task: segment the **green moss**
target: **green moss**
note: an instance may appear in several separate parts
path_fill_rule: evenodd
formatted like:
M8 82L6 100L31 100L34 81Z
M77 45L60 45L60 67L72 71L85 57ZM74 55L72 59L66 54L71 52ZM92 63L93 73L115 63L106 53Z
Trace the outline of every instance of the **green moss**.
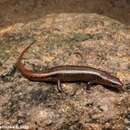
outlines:
M93 39L93 35L89 34L76 33L75 32L70 40L74 42L80 42L85 41L91 39Z

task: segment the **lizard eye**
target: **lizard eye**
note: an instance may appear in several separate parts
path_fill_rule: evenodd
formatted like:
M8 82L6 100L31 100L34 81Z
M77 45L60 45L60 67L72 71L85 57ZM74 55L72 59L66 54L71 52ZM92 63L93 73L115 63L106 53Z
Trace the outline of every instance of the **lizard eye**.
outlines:
M115 85L115 83L111 83L111 85Z
M97 77L97 80L101 81L99 80L103 79L101 77Z
M117 87L118 85L114 83L111 83L112 88L113 87Z

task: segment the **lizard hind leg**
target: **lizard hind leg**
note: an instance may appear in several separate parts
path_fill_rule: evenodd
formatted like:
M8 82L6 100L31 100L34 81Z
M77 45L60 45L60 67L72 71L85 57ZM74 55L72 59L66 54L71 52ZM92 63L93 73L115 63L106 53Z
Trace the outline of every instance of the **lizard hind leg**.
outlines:
M74 96L77 91L76 89L71 95L67 95L69 94L64 91L60 80L58 80L57 83L57 88L58 92L62 93L69 96Z
M57 88L58 92L63 93L65 93L62 87L61 82L59 79L57 82Z

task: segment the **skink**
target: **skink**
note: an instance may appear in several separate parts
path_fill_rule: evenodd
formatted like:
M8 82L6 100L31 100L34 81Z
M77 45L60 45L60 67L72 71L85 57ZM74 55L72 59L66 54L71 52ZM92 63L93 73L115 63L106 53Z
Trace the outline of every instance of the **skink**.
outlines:
M123 88L123 84L120 80L120 79L116 77L105 71L98 69L90 67L84 66L66 65L53 67L49 69L44 72L35 72L26 68L24 64L21 62L24 54L29 49L32 44L31 44L25 48L18 59L17 64L16 64L18 69L21 73L23 76L32 81L40 81L52 83L56 83L59 91L63 91L61 83L66 82L83 82L87 83L87 87L93 86L91 85L94 84L99 84L105 86L106 86L117 89L118 90L122 90Z

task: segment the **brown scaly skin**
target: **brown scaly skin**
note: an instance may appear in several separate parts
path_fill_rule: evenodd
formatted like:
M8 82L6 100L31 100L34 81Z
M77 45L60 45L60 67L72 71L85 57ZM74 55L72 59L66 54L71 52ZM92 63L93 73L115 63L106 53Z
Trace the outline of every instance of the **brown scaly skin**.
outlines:
M94 83L99 84L113 88L115 88L118 90L122 90L123 88L123 83L116 77L105 71L100 70L95 68L84 66L64 65L62 66L57 66L49 69L44 72L35 72L31 70L27 69L21 61L26 51L30 48L32 44L31 44L25 48L21 54L17 62L17 68L21 73L23 76L32 81L40 81L52 83L57 83L59 91L63 91L62 88L61 83L66 82L86 82L88 87L92 85Z

